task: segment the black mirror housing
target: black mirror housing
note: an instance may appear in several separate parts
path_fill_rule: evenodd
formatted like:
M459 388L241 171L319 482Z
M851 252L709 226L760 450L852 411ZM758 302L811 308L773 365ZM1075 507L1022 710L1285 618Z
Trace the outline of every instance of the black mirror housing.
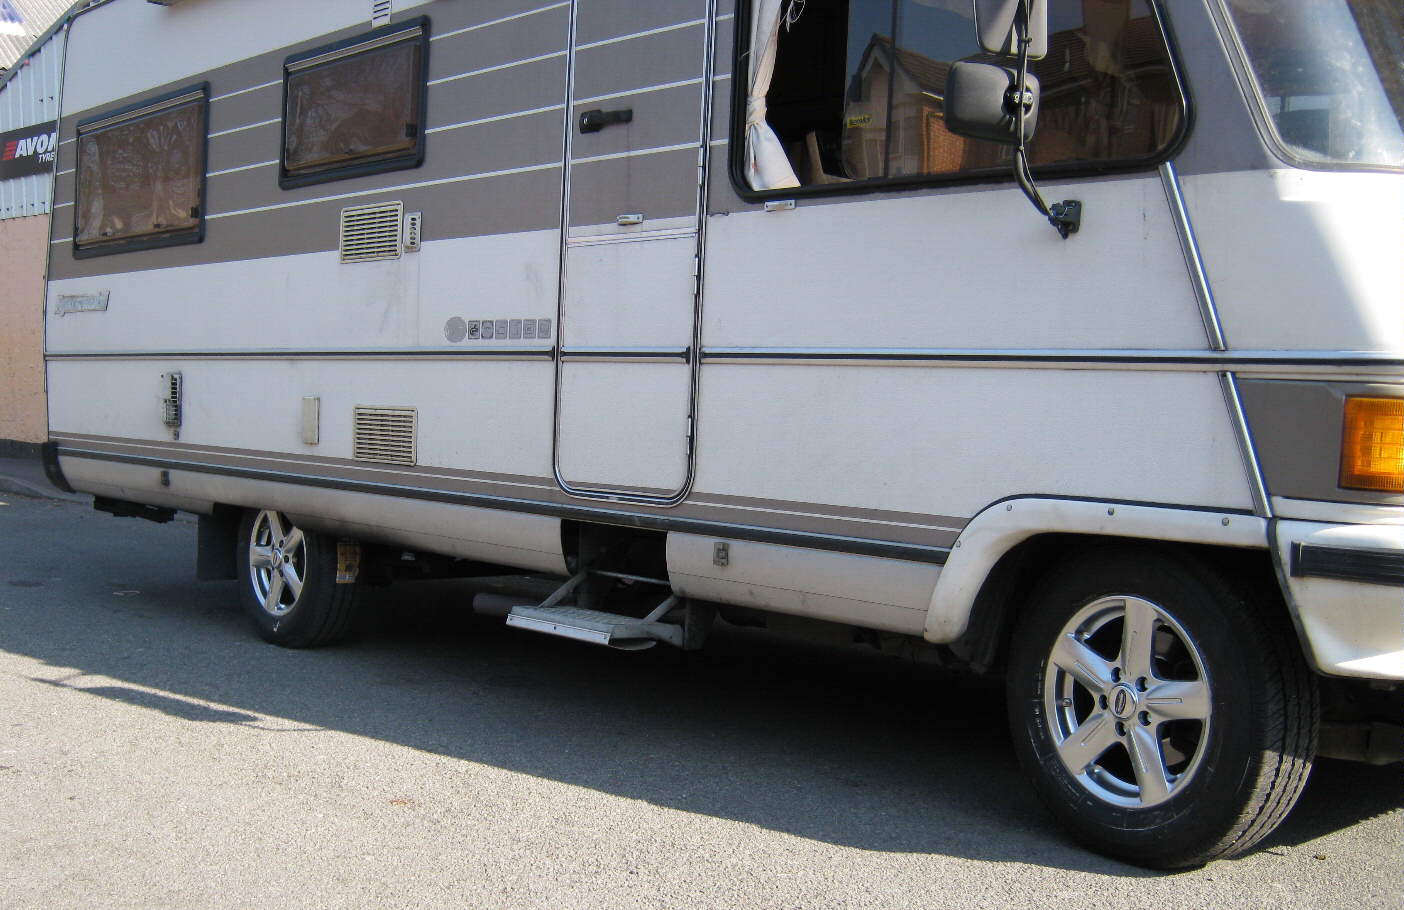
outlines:
M952 63L946 83L944 102L944 115L946 128L958 135L1010 145L1018 145L1020 140L1015 111L1018 80L1018 68L976 57ZM1023 106L1023 137L1026 141L1032 138L1037 120L1040 86L1036 76L1027 72Z

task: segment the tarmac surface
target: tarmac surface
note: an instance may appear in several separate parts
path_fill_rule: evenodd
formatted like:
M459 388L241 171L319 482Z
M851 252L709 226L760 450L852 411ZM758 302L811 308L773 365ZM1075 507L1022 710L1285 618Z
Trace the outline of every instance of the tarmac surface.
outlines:
M667 908L972 907L1404 907L1404 795L1400 770L1321 761L1294 815L1254 854L1181 874L1159 874L1091 855L1067 841L1038 803L1013 761L999 689L874 653L795 643L761 632L723 628L706 651L622 653L513 630L465 610L475 587L463 582L408 583L370 592L362 635L350 645L294 652L263 644L249 630L233 583L194 580L194 525L186 516L164 526L95 513L83 497L59 498L33 463L0 458L0 907L435 907Z

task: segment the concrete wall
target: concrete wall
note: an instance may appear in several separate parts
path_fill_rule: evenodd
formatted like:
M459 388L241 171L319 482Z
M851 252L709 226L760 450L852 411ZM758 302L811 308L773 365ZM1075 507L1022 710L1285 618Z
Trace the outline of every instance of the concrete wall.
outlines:
M14 442L41 443L47 436L43 350L44 275L49 231L49 215L0 220L0 448Z

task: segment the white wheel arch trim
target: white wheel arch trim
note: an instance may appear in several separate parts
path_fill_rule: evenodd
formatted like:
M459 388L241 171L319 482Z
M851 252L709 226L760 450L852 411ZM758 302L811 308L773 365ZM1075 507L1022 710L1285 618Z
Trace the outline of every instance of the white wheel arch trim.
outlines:
M962 530L936 582L922 636L935 644L953 641L966 631L976 596L999 559L1024 540L1044 533L1067 533L1263 549L1268 549L1268 521L1243 513L1092 501L1032 497L1006 500L987 507Z

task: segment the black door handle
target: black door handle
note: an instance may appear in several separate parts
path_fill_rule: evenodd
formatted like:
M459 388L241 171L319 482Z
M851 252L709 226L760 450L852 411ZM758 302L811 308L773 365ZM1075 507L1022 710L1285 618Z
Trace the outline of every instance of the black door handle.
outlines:
M580 132L585 133L598 132L608 125L618 123L628 123L633 121L633 109L625 109L609 111L597 109L583 112L580 117Z

